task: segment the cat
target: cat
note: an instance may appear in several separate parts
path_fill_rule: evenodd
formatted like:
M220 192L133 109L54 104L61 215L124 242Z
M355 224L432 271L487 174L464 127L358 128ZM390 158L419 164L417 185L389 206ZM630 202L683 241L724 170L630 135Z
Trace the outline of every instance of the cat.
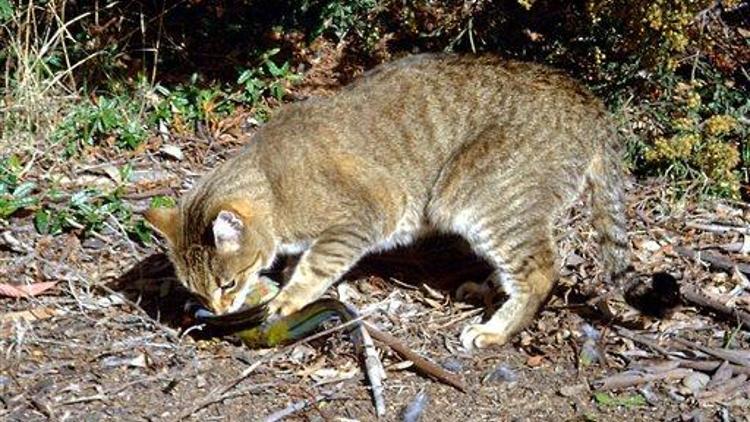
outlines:
M303 253L289 281L269 304L270 316L287 316L318 298L364 255L410 243L430 231L458 234L495 268L491 278L509 297L487 322L467 325L459 336L465 349L502 345L531 321L553 287L559 272L553 229L557 221L585 191L591 195L592 225L598 232L605 273L617 278L628 267L629 251L624 210L621 154L614 124L603 104L576 81L546 66L509 60L489 55L421 54L380 65L330 97L310 99L285 106L257 131L243 151L204 176L181 200L176 208L151 208L144 217L167 239L168 253L181 282L218 315L239 309L263 270L271 266L278 255Z

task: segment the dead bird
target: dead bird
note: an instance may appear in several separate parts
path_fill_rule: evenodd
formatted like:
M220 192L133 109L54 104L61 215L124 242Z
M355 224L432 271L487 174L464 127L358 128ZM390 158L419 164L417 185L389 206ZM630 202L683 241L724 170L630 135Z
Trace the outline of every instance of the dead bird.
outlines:
M621 160L614 124L601 102L574 80L560 72L541 65L505 60L497 57L426 54L412 56L376 67L332 97L307 100L282 107L253 137L244 150L203 177L175 208L153 208L146 213L147 220L167 239L170 257L183 284L218 315L239 309L263 270L270 267L278 255L303 253L289 281L268 305L270 316L288 316L318 298L364 255L410 243L429 231L462 235L477 253L494 266L493 285L504 290L509 298L485 323L467 325L460 336L466 348L500 345L529 323L550 292L559 274L553 228L560 216L585 192L591 195L592 225L597 229L606 273L616 278L628 267L628 242L625 229Z

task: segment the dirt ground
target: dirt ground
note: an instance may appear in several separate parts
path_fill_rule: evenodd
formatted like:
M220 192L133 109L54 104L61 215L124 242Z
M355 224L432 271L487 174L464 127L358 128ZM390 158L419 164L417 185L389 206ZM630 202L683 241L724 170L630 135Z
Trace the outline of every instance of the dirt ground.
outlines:
M454 291L462 282L482 280L488 267L470 253L455 239L431 239L410 248L366 259L330 292L356 305L372 323L408 344L413 350L463 377L469 388L465 393L425 377L387 348L380 348L385 369L386 420L400 420L420 392L425 392L421 420L556 420L615 421L650 420L750 420L750 336L742 324L743 314L716 307L716 303L738 310L750 311L748 240L750 207L744 203L679 200L657 181L630 181L628 208L635 272L627 277L625 299L615 293L593 305L591 300L614 288L601 282L593 233L587 223L585 207L578 207L560 226L561 281L535 323L506 346L467 353L457 339L464 325L481 314L480 305L455 301ZM0 227L0 282L16 285L55 281L56 287L34 298L0 298L0 420L261 420L366 421L376 419L370 391L358 357L347 336L340 333L273 350L250 350L231 337L214 337L192 322L182 309L188 296L181 290L160 245L143 246L129 239L114 219L99 233L88 236L72 233L53 237L37 235L29 216L21 215ZM133 175L124 198L137 211L145 210L152 195L179 195L195 178L246 142L254 127L240 114L205 138L181 139L182 160L160 152L158 137L131 159ZM59 171L68 177L71 192L83 186L112 184L107 168L121 160L102 149L91 164L70 163ZM711 303L697 303L691 288Z

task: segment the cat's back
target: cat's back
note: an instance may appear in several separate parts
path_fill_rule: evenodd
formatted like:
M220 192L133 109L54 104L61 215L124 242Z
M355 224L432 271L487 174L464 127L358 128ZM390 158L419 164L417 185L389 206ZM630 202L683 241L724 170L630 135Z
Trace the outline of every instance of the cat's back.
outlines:
M527 143L518 147L533 153L537 143L549 143L549 133L564 133L568 139L556 148L566 152L565 156L586 155L606 141L611 127L603 104L578 82L559 71L543 65L504 59L493 55L471 56L447 54L420 54L383 64L369 71L331 97L311 99L287 106L276 114L259 132L254 143L260 144L258 150L270 172L281 173L292 163L307 169L320 168L327 159L344 154L357 156L359 160L383 167L402 179L430 181L455 151L490 126L506 127L508 132L523 133Z

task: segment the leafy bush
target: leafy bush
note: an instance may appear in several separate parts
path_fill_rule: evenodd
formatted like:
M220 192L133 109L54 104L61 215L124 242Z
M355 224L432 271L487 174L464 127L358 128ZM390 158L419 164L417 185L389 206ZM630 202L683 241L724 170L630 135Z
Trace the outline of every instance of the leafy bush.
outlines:
M750 41L746 26L748 3L735 0L584 0L573 2L554 0L477 1L321 0L229 0L220 2L167 0L141 3L137 9L113 0L100 1L95 14L92 3L51 0L0 1L0 65L5 71L0 77L0 219L27 210L36 213L37 229L48 234L68 230L99 230L113 215L131 235L144 239L149 231L134 221L126 204L119 199L119 187L110 192L82 191L68 197L44 186L44 180L24 180L31 164L47 169L55 159L30 159L38 150L48 150L59 160L59 151L48 143L64 148L67 156L85 159L88 148L137 151L144 141L166 130L178 137L195 133L200 126L212 128L238 108L253 111L261 121L301 77L299 72L326 54L339 63L332 73L344 82L365 68L403 54L424 51L498 52L509 57L545 62L569 71L584 81L611 106L622 122L632 168L637 175L664 175L676 181L696 181L708 193L732 197L748 191L748 126Z

